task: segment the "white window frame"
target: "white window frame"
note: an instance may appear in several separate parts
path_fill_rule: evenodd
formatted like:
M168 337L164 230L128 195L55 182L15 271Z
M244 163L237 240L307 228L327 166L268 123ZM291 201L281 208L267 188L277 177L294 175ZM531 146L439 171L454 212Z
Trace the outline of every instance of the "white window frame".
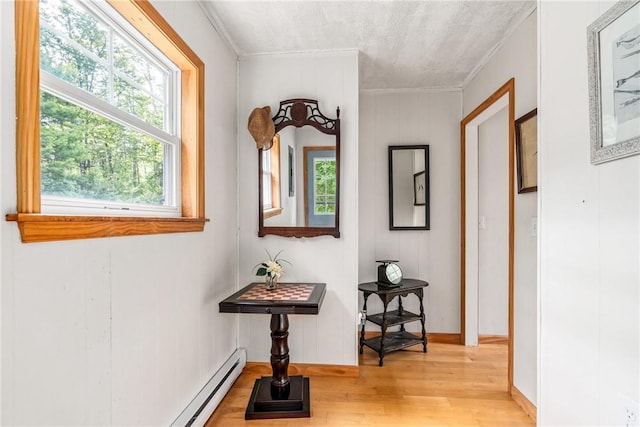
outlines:
M263 210L267 210L273 208L272 191L272 182L271 159L271 150L262 150L262 178Z
M40 90L92 112L118 124L135 130L164 144L163 185L164 205L143 204L57 196L41 194L41 202L42 212L46 214L68 214L107 215L170 217L181 217L180 202L181 198L179 181L181 160L180 121L180 70L137 30L130 25L112 6L102 2L87 1L78 3L119 36L135 50L144 55L146 60L166 72L168 76L165 96L168 108L165 109L163 130L66 81L40 69ZM110 73L122 74L86 49L71 40L67 40L72 46L109 69ZM63 38L67 38L52 29L53 33ZM119 75L126 80L127 76Z

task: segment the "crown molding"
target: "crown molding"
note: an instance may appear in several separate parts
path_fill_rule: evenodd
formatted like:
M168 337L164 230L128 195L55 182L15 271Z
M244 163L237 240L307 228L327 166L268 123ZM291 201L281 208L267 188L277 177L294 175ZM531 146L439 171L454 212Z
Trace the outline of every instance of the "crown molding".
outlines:
M242 54L237 57L241 61L280 56L284 56L294 58L298 57L302 58L313 57L346 56L353 56L351 55L359 56L360 50L356 48L348 48L344 49L311 50L305 51L285 51L269 52L249 54Z
M368 89L361 89L359 93L368 94L376 94L409 93L433 93L456 92L462 92L463 88L460 86L446 86L444 87L434 87L412 88L394 88L374 89L376 88Z

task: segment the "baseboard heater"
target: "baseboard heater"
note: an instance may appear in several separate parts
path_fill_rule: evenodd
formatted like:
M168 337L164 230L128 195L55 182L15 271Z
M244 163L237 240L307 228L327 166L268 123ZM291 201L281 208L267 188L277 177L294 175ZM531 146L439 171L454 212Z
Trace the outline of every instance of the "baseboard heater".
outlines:
M242 348L238 348L224 364L214 375L171 425L173 427L203 426L230 389L235 381L241 373L246 364L246 350Z

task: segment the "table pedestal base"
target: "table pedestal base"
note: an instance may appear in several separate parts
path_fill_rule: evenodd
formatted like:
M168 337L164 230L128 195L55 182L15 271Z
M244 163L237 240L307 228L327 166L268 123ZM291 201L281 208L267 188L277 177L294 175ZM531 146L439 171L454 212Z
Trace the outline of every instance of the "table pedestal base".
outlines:
M301 376L291 376L289 386L289 397L281 396L275 399L272 394L272 377L263 377L255 381L253 389L245 414L245 419L297 418L310 417L309 378L305 378Z

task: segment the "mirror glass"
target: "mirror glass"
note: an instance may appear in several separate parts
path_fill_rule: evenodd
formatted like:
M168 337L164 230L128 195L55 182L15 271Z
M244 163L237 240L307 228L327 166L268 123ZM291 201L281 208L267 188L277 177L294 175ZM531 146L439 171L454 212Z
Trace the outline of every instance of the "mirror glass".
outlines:
M271 193L272 197L263 197L264 226L303 227L335 227L336 189L336 161L335 136L326 135L311 127L288 127L280 131L279 147L261 151L263 171L266 175L263 180L263 194L267 195ZM279 152L280 172L270 170L271 156ZM273 189L274 185L279 186L279 200Z
M429 217L429 145L402 145L400 146L389 146L388 154L389 162L389 230L426 230L430 229Z
M278 114L274 118L277 134L270 149L259 150L260 193L261 209L259 229L259 236L270 234L295 237L310 237L324 235L339 237L339 119L327 119L317 110L317 101L296 99L281 102Z

